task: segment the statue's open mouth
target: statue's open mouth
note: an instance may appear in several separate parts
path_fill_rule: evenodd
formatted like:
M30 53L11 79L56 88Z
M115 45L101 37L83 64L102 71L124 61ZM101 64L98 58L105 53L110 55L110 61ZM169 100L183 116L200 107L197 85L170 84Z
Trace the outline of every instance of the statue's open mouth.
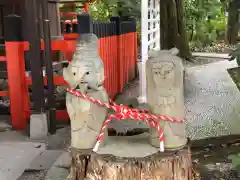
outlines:
M90 89L90 87L86 85L88 84L86 82L82 82L73 89L75 90L81 90L85 89L85 88ZM85 86L86 87L84 87L84 86Z
M80 86L78 84L74 90L80 89Z

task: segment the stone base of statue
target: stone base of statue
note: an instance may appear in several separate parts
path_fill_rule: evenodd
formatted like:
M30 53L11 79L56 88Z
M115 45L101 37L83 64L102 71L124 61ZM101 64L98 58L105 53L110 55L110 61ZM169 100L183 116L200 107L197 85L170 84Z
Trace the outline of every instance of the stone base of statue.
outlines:
M70 180L171 180L193 180L191 155L189 146L187 145L182 149L178 151L173 151L161 153L157 149L148 144L148 133L134 136L113 136L109 137L107 144L99 149L96 154L92 151L72 149L72 164L71 173L69 177Z

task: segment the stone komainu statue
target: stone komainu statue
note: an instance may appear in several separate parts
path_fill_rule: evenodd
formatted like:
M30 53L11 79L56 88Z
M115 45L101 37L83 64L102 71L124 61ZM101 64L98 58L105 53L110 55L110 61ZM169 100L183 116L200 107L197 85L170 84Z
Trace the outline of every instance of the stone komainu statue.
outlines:
M151 112L158 115L164 115L172 117L179 119L184 119L184 101L183 74L183 70L182 60L177 56L178 52L178 49L174 48L170 50L166 50L154 51L149 53L149 59L146 63L147 92L147 102ZM165 148L170 150L172 150L181 148L187 144L186 125L183 123L173 123L166 121L161 120L159 125L163 128L165 140ZM150 143L154 146L159 147L159 140L158 133L156 128L151 128L150 133Z
M68 67L63 69L63 74L65 81L69 84L70 88L85 94L96 99L98 99L108 104L108 96L103 86L104 80L104 68L103 63L98 54L98 38L94 34L90 33L88 34L82 34L77 40L76 51L73 57L73 60L69 63ZM66 97L66 101L67 111L70 117L71 125L72 147L79 149L92 149L96 142L103 123L106 119L107 113L107 109L83 99L67 93ZM105 137L107 134L105 132Z

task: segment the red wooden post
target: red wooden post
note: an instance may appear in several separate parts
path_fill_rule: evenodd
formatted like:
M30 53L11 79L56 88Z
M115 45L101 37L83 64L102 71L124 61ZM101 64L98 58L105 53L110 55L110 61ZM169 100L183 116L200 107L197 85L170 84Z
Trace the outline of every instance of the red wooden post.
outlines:
M134 55L133 66L134 70L133 68L134 71L133 76L133 80L136 76L136 69L138 57L138 42L137 44L138 40L137 32L134 32L134 46L135 44L134 49Z
M84 3L84 11L87 12L88 12L88 3Z
M117 92L120 93L121 93L123 89L122 80L122 70L123 72L121 63L122 57L122 51L121 53L122 48L121 33L122 35L121 22L120 17L116 16L110 18L111 22L114 22L116 26L116 45L115 45L117 50L116 51L117 55L115 56L117 56L116 60L117 60L116 64L118 71L116 76L117 80L118 86Z
M8 81L10 101L10 109L11 115L12 125L14 129L24 129L26 126L26 120L27 116L26 107L28 103L26 98L26 94L27 88L26 90L25 75L24 50L24 44L21 29L22 29L21 24L21 17L14 15L9 15L4 18L5 38L6 53L7 61Z

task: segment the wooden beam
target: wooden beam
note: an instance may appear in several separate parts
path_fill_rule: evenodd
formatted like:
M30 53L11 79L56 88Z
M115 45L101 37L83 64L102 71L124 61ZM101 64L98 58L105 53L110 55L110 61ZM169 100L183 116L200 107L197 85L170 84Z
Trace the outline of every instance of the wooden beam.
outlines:
M26 38L29 42L30 46L29 52L28 53L30 61L30 65L32 73L32 80L33 82L32 87L33 91L32 95L34 104L33 110L37 113L39 113L43 112L44 106L44 86L42 70L42 62L40 54L41 49L40 38L40 27L41 27L39 14L40 16L40 7L39 0L27 0L25 6L25 10L26 32Z
M0 0L0 5L8 4L13 3L19 3L19 1L25 1L23 0Z

